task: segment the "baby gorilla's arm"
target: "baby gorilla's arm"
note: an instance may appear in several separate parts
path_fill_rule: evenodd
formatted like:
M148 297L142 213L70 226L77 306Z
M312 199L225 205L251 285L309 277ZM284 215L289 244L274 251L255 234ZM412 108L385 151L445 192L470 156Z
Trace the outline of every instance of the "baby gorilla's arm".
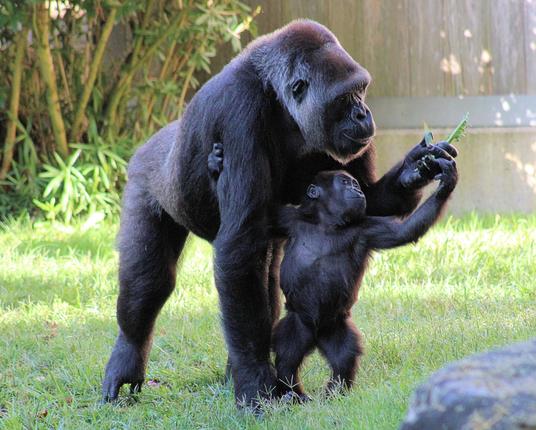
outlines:
M293 226L296 226L299 221L299 210L295 207L290 205L286 205L279 208L277 214L276 219L272 228L272 235L278 238L286 238L291 235L291 233Z
M437 176L441 181L436 191L412 214L403 222L399 222L392 218L378 217L367 217L361 227L361 232L365 237L367 242L367 246L373 249L386 249L404 245L411 242L415 242L422 237L439 218L451 193L456 185L458 177L454 160L438 159L437 162L440 172Z

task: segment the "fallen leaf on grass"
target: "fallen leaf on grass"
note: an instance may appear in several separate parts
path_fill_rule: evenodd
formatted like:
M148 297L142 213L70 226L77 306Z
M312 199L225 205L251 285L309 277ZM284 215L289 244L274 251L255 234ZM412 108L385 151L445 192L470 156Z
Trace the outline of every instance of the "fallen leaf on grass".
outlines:
M152 388L157 388L161 386L162 385L160 381L157 379L151 379L147 381L147 386L151 387Z

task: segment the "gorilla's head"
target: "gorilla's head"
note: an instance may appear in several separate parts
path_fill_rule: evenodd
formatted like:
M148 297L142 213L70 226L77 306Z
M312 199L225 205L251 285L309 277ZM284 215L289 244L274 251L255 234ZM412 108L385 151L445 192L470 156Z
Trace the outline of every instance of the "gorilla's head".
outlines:
M335 36L325 27L313 21L301 20L293 22L267 37L268 45L262 63L263 73L280 101L298 127L304 139L299 152L307 153L320 151L328 153L343 164L348 162L362 154L369 144L375 131L375 125L370 111L365 102L366 91L371 79L367 70L354 61L341 46Z

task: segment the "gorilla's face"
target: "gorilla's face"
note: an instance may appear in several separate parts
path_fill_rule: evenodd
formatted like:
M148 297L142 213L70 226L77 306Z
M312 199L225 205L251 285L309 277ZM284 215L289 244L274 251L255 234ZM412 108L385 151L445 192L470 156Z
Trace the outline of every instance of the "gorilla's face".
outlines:
M375 125L371 112L365 102L366 90L370 82L370 77L365 69L358 66L357 71L338 85L333 85L331 95L324 103L323 120L323 127L327 136L326 146L327 152L340 162L344 164L361 155L371 142L375 131Z
M344 164L361 155L370 143L375 131L375 125L370 111L365 102L366 91L371 79L368 71L354 61L335 40L333 43L296 55L290 68L292 72L287 75L286 82L285 100L287 108L300 129L305 141L304 152L320 151L329 153L332 157Z

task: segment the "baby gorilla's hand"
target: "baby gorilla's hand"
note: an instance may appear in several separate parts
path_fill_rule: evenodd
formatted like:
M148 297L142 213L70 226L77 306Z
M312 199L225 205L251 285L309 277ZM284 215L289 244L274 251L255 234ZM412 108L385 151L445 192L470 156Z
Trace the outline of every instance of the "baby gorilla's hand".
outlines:
M208 155L208 167L210 175L216 180L217 180L219 176L223 169L223 145L220 143L214 143L212 152Z

